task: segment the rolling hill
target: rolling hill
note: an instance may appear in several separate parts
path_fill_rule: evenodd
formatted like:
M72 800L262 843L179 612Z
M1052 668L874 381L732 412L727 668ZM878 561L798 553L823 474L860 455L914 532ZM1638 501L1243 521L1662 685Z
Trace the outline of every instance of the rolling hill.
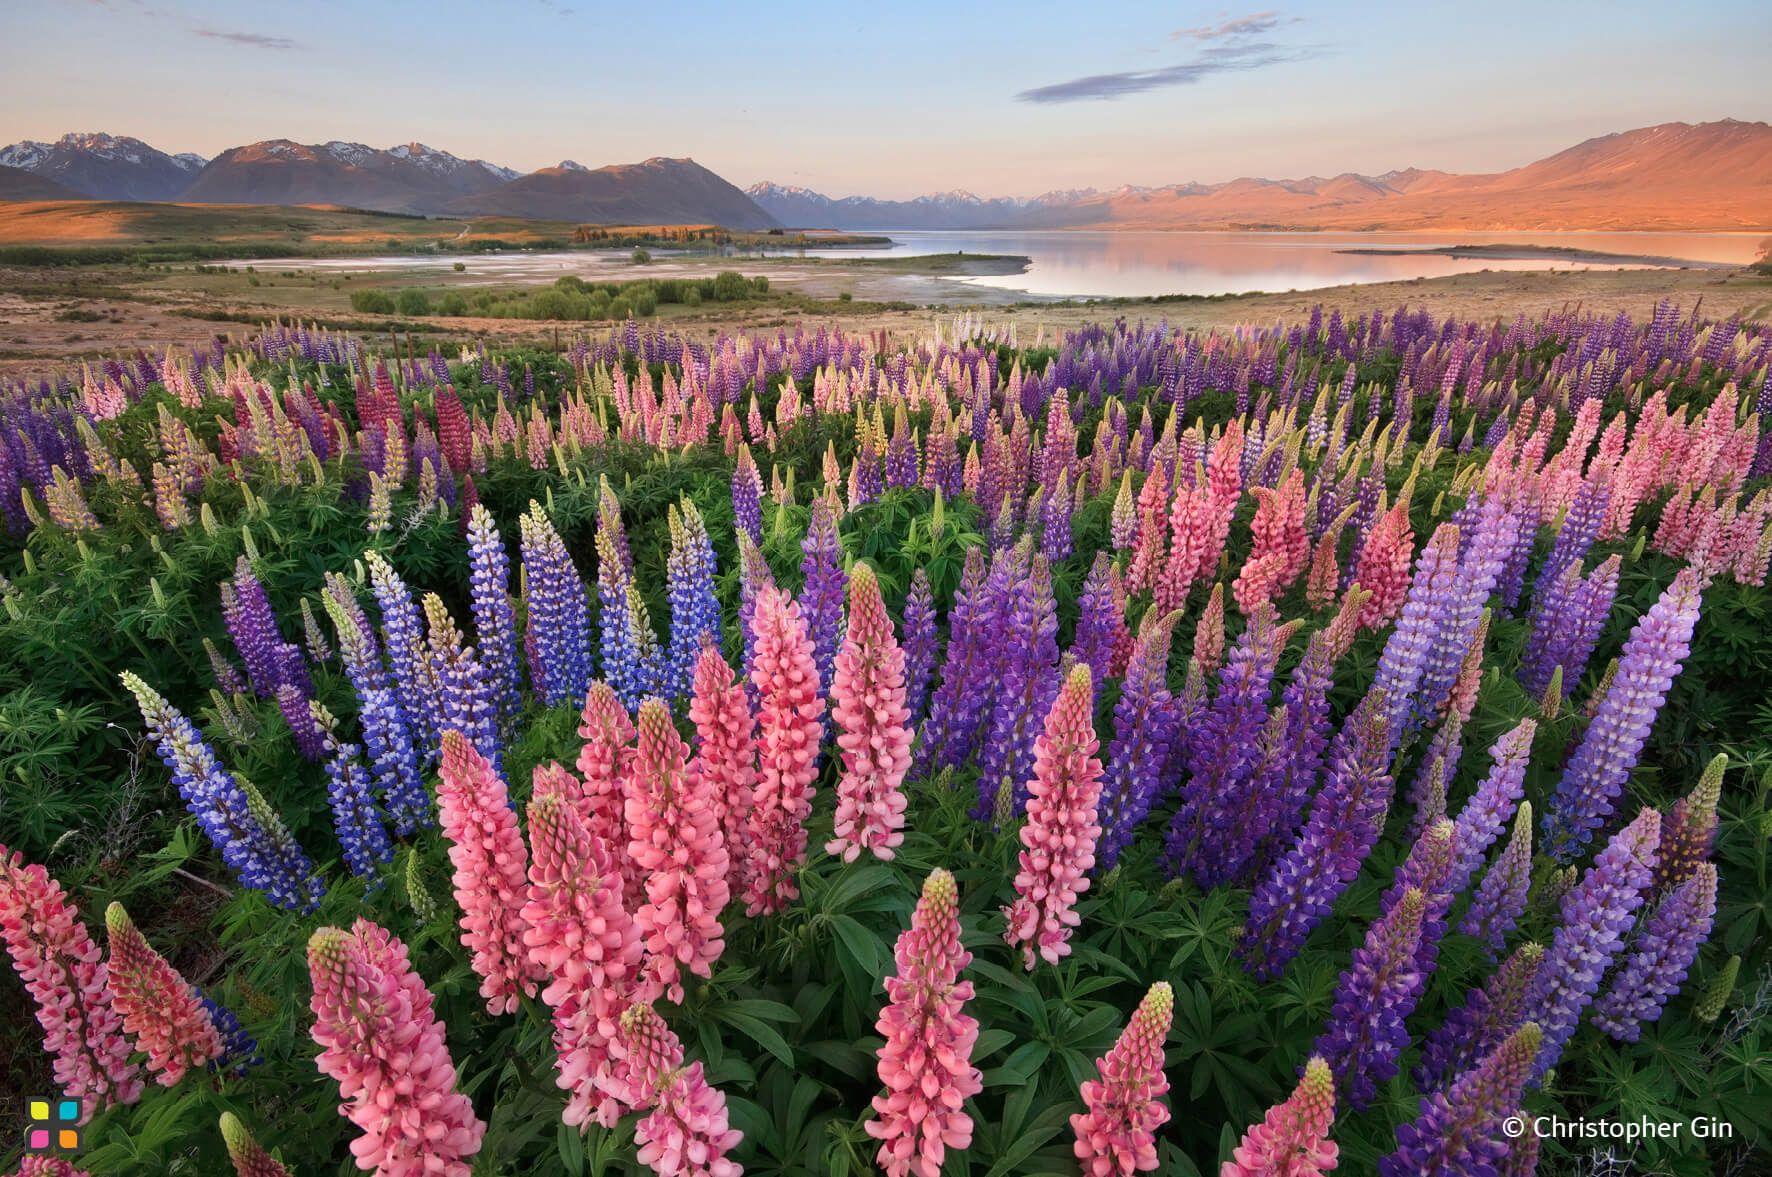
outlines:
M781 223L735 186L690 159L655 157L636 164L589 169L570 161L522 176L496 189L452 201L447 210L461 214L489 214L601 223L715 224L734 229L776 228Z

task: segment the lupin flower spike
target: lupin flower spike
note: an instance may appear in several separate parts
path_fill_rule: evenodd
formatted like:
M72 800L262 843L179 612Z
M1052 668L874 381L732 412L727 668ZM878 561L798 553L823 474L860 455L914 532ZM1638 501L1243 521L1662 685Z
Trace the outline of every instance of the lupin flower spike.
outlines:
M895 639L875 574L866 563L857 563L850 575L849 623L835 665L831 698L843 768L838 784L833 839L826 844L826 852L852 863L864 852L889 861L903 840L905 798L900 786L910 765L911 732L905 698L905 656Z
M744 870L746 911L748 916L777 912L799 895L795 873L804 856L807 836L804 822L810 814L824 707L811 635L797 604L780 590L769 586L758 596L756 654L750 677L759 694L758 735L759 771L745 844L748 860Z
M113 1004L123 1021L123 1027L147 1057L148 1068L161 1086L172 1087L190 1070L202 1068L223 1054L223 1043L198 994L176 969L148 943L120 904L114 902L106 909L106 921L110 951L108 965Z
M1069 1117L1075 1137L1074 1151L1087 1177L1124 1177L1158 1168L1155 1132L1170 1118L1163 1098L1169 1086L1164 1073L1164 1044L1173 1016L1173 992L1167 981L1152 984L1113 1048L1096 1061L1097 1078L1082 1082L1079 1093L1087 1110Z
M1335 1100L1333 1074L1322 1057L1311 1057L1298 1084L1288 1099L1269 1109L1262 1123L1251 1127L1221 1167L1220 1177L1321 1177L1337 1168L1339 1149L1327 1136L1334 1117Z

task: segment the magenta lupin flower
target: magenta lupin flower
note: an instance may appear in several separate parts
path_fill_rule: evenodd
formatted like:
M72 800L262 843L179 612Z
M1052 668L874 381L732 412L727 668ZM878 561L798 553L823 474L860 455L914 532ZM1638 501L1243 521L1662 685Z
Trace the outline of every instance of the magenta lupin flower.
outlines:
M1163 1098L1169 1086L1164 1073L1164 1044L1173 1016L1173 992L1168 982L1158 982L1149 989L1114 1046L1096 1062L1098 1079L1084 1081L1078 1090L1087 1110L1069 1117L1075 1137L1074 1152L1086 1177L1124 1177L1158 1168L1155 1133L1170 1117Z
M957 890L950 872L937 868L928 875L908 929L899 936L895 948L896 974L884 980L888 1000L876 1025L885 1040L878 1053L878 1072L885 1090L873 1099L874 1118L864 1124L869 1135L882 1142L875 1160L888 1177L939 1177L947 1150L969 1147L974 1123L963 1109L964 1101L982 1089L982 1076L969 1060L978 1032L977 1020L964 1013L964 1005L973 995L973 984L957 979L972 957L961 947Z
M28 1154L20 1158L19 1166L12 1177L92 1177L89 1171L75 1166L65 1159L44 1154Z
M504 780L460 732L444 731L437 805L453 869L453 892L461 911L461 942L470 952L473 969L483 979L479 990L494 1015L516 1010L522 995L531 995L542 972L532 965L523 946L524 923L520 911L524 892L527 855Z
M123 1027L147 1057L147 1067L161 1086L174 1087L188 1070L200 1069L223 1054L223 1042L198 994L176 969L148 943L120 904L113 902L105 911L110 952L108 967L113 1005L123 1021Z
M637 752L625 806L629 837L628 852L643 881L646 900L633 915L648 953L645 969L649 984L676 1004L682 1002L682 971L706 978L725 947L720 916L729 898L728 858L709 779L689 771L688 749L679 736L664 702L655 698L643 702L639 715Z
M757 597L756 646L751 679L759 694L758 740L759 774L747 831L744 899L748 916L777 912L799 895L795 872L804 857L807 837L805 823L811 809L824 705L811 635L798 605L781 590L769 586Z
M889 861L903 840L905 798L900 785L909 768L912 737L905 699L905 655L896 641L874 571L864 563L857 563L850 575L848 626L835 662L831 699L843 769L838 785L833 837L825 846L826 852L853 863L864 851Z
M1219 1177L1319 1177L1337 1168L1339 1148L1327 1135L1334 1117L1335 1100L1333 1075L1327 1063L1318 1056L1310 1059L1297 1086L1287 1100L1269 1109L1262 1123L1250 1127L1221 1168Z
M681 1042L648 1003L636 1003L621 1014L615 1052L618 1059L605 1085L613 1097L645 1114L635 1127L636 1158L660 1177L739 1177L743 1169L726 1154L742 1140L742 1133L730 1127L724 1095L707 1083L700 1060L684 1068Z
M1629 953L1595 1006L1592 1022L1617 1041L1637 1041L1642 1023L1658 1021L1666 1000L1678 992L1710 931L1716 910L1718 873L1713 863L1701 862L1684 880L1671 890L1636 932Z
M1025 967L1032 970L1037 956L1053 964L1070 953L1069 934L1079 921L1075 908L1078 897L1090 887L1088 872L1095 864L1095 846L1101 832L1098 811L1101 789L1102 764L1095 754L1099 746L1093 727L1093 691L1088 665L1076 664L1047 712L1043 733L1036 739L1027 818L1020 831L1021 850L1014 885L1018 897L1004 912L1007 922L1005 941L1022 951Z
M313 1038L322 1048L316 1062L320 1072L338 1081L342 1103L339 1111L363 1133L349 1145L360 1169L386 1177L467 1177L485 1131L468 1098L455 1090L456 1072L428 990L410 965L406 945L375 923L360 918L349 931L323 927L308 942L308 961L312 985Z
M638 982L643 952L640 932L622 904L622 881L605 845L586 828L576 808L560 794L545 794L531 801L528 809L532 849L526 893L521 910L526 957L548 981L540 996L554 1011L553 1036L557 1059L557 1085L569 1094L562 1121L577 1127L592 1119L612 1127L623 1109L603 1088L618 1020Z
M728 879L732 893L743 892L743 867L748 854L745 840L757 776L756 724L747 692L718 648L710 644L702 650L695 667L688 716L696 731L696 753L690 769L704 778L720 825L729 860Z
M36 1006L37 1020L44 1033L44 1049L53 1057L52 1072L58 1088L69 1097L82 1100L86 1113L114 1103L132 1104L141 1095L142 1083L114 1005L106 964L64 891L40 864L26 864L21 856L0 844L0 933L14 966Z

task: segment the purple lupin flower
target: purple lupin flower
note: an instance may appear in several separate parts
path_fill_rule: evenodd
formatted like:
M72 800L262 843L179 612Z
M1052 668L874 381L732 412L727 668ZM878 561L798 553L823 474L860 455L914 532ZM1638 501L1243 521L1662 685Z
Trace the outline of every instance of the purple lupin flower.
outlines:
M1605 971L1622 949L1625 936L1651 882L1660 832L1660 814L1645 807L1630 824L1617 833L1561 902L1561 922L1527 1000L1527 1016L1545 1028L1545 1040L1533 1077L1541 1077L1556 1061L1588 1004L1593 1000Z
M121 681L135 698L159 754L187 807L242 885L265 893L270 902L287 910L307 913L317 908L326 889L309 860L259 794L226 770L194 724L135 674L124 671Z
M276 702L290 729L298 753L306 760L317 763L325 757L324 736L315 723L311 711L311 698L294 682L284 682L276 689Z
M1079 661L1090 667L1093 682L1103 684L1114 673L1116 656L1128 638L1122 597L1116 585L1117 571L1110 552L1098 552L1078 598L1079 614L1070 653Z
M838 505L833 493L824 493L813 500L806 534L802 541L803 589L798 601L813 639L815 658L819 671L821 688L828 691L835 658L842 636L845 579L842 564L842 549L838 525Z
M1526 907L1529 894L1532 852L1531 807L1530 802L1520 802L1510 840L1479 885L1460 927L1463 933L1484 942L1492 960L1503 950L1506 937L1512 930Z
M1713 863L1701 862L1690 875L1667 894L1635 933L1630 951L1594 1007L1593 1023L1617 1041L1638 1041L1641 1023L1658 1021L1667 999L1679 991L1700 948L1710 933L1716 909L1718 873Z
M901 631L904 636L907 723L913 731L920 724L939 650L940 639L933 592L926 570L920 566L913 571L911 585L904 605Z
M1160 619L1148 613L1134 643L1114 712L1113 735L1108 751L1103 788L1099 804L1101 832L1097 846L1098 868L1104 871L1112 869L1157 799L1160 772L1172 741L1174 713L1166 677L1173 631L1180 614L1172 613Z
M1462 892L1511 817L1524 792L1524 780L1537 727L1535 719L1527 718L1498 738L1489 750L1492 768L1457 815L1458 859L1449 886L1454 893Z
M1586 669L1615 599L1622 559L1615 553L1583 578L1577 565L1570 565L1535 598L1529 635L1522 659L1518 679L1527 692L1543 696L1559 666L1562 671L1562 695L1567 696Z
M721 625L719 605L714 589L715 555L706 527L692 500L684 496L680 509L671 507L668 516L672 545L667 561L667 593L671 609L670 643L665 661L667 699L674 700L687 696L695 663L706 640L719 641Z
M541 675L534 685L548 706L581 702L592 678L588 605L586 588L561 539L539 503L531 499L529 512L520 519L520 553L523 566L527 625L526 645L530 652L532 669ZM478 748L480 742L465 728L461 729Z
M1505 1163L1513 1145L1500 1126L1516 1110L1542 1043L1542 1030L1534 1023L1526 1023L1509 1035L1474 1068L1464 1074L1447 1090L1422 1097L1418 1119L1397 1129L1398 1149L1378 1162L1380 1177L1413 1177L1420 1174L1467 1174L1494 1173Z
M374 879L380 866L392 860L393 850L371 794L369 777L359 757L360 749L355 743L342 742L338 734L336 718L319 702L312 703L312 722L322 732L325 744L328 801L333 815L334 827L348 868L354 876Z
M598 521L594 547L597 555L598 645L602 677L613 688L624 707L633 712L646 692L638 652L634 646L630 599L634 573L619 502L606 476L600 478ZM582 688L575 700L583 696Z
M498 728L496 702L484 668L477 658L474 648L466 644L442 600L435 594L426 594L423 604L429 636L430 660L437 683L438 721L441 731L459 731L496 770L502 773L502 742Z
M1483 632L1478 626L1483 608L1498 582L1507 554L1511 550L1520 525L1498 497L1482 502L1460 559L1455 586L1439 609L1438 626L1431 638L1419 681L1413 693L1411 716L1415 722L1425 721L1443 710L1474 640Z
M1438 946L1445 933L1445 917L1455 897L1449 885L1457 855L1456 826L1451 820L1441 819L1429 825L1417 838L1404 862L1398 868L1380 903L1381 910L1387 910L1399 901L1403 892L1412 888L1422 891L1425 901L1421 934L1417 952L1417 967L1424 983L1437 965Z
M359 704L359 721L382 806L401 837L432 824L431 802L423 780L411 733L394 687L386 672L369 622L348 583L340 576L329 572L321 600L337 630L341 660Z
M1458 562L1459 530L1448 522L1438 528L1418 556L1415 570L1400 616L1382 652L1373 683L1373 691L1386 700L1384 717L1387 756L1401 739L1436 636L1449 623L1448 614L1457 597L1460 582Z
M1411 887L1373 923L1362 947L1355 950L1350 967L1341 973L1327 1028L1314 1045L1313 1053L1327 1062L1353 1111L1369 1106L1379 1086L1397 1074L1397 1059L1409 1039L1404 1023L1418 1002L1423 979L1416 965L1427 899L1420 889Z
M479 653L493 687L501 721L510 722L522 708L515 616L509 590L509 560L491 513L478 502L469 509L467 529L470 571L470 596Z
M1267 717L1267 698L1279 653L1292 627L1275 627L1269 610L1259 610L1249 621L1221 671L1217 696L1191 731L1193 773L1183 793L1183 803L1168 831L1165 855L1172 871L1189 873L1203 889L1220 885L1241 875L1262 833L1256 825L1263 795L1254 774L1261 758L1261 737Z
M762 483L760 474L747 444L740 444L731 482L731 496L736 527L760 545L762 541L761 512Z
M1382 829L1393 791L1387 708L1383 695L1373 692L1345 720L1331 749L1326 783L1312 801L1303 833L1254 888L1239 953L1252 974L1263 980L1277 977L1356 875Z
M434 762L440 752L440 732L436 724L437 708L434 677L430 670L421 619L409 588L378 550L370 549L364 556L370 577L371 588L382 617L383 642L392 676L398 692L400 707L408 722L423 762Z
M1582 740L1565 769L1544 822L1546 850L1560 861L1569 862L1611 815L1669 689L1682 666L1698 616L1703 583L1699 573L1689 568L1682 570L1654 606L1640 618L1626 642L1615 676ZM1560 1045L1558 1025L1546 1023L1547 1039Z
M1439 1026L1429 1033L1424 1043L1421 1058L1413 1073L1415 1084L1424 1094L1443 1090L1495 1048L1523 1023L1526 999L1543 964L1544 946L1530 941L1521 945L1478 987L1469 988L1461 1005L1449 1011Z
M286 678L287 661L284 649L285 644L267 593L243 554L237 560L234 578L222 585L222 609L224 622L241 657L254 693L263 698L274 698Z
M969 548L953 607L949 610L949 636L939 685L933 694L918 753L917 772L922 776L942 768L959 768L971 756L984 709L979 704L1002 652L995 643L996 613L1009 568L1003 555L992 560L987 574L985 553L976 546Z
M988 730L979 752L978 803L973 815L981 819L991 817L1001 827L1025 808L1034 744L1060 686L1056 609L1048 560L1025 540L1017 547L1017 567L1023 576L1014 584L997 638L1002 655L992 686L993 697Z

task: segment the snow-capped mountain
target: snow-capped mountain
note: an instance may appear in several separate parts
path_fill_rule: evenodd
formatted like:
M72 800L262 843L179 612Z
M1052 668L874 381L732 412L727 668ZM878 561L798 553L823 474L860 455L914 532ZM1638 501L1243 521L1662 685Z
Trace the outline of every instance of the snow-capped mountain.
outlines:
M30 172L82 194L104 199L137 200L165 200L178 196L206 162L199 156L188 154L173 156L156 149L138 139L97 132L69 134L52 143L27 140L0 149L0 164Z
M459 198L489 191L514 180L519 173L483 160L468 160L415 141L382 150L360 143L335 140L319 144L304 144L286 139L273 139L229 149L208 163L182 194L182 199L207 203L333 204L390 211L433 212Z

